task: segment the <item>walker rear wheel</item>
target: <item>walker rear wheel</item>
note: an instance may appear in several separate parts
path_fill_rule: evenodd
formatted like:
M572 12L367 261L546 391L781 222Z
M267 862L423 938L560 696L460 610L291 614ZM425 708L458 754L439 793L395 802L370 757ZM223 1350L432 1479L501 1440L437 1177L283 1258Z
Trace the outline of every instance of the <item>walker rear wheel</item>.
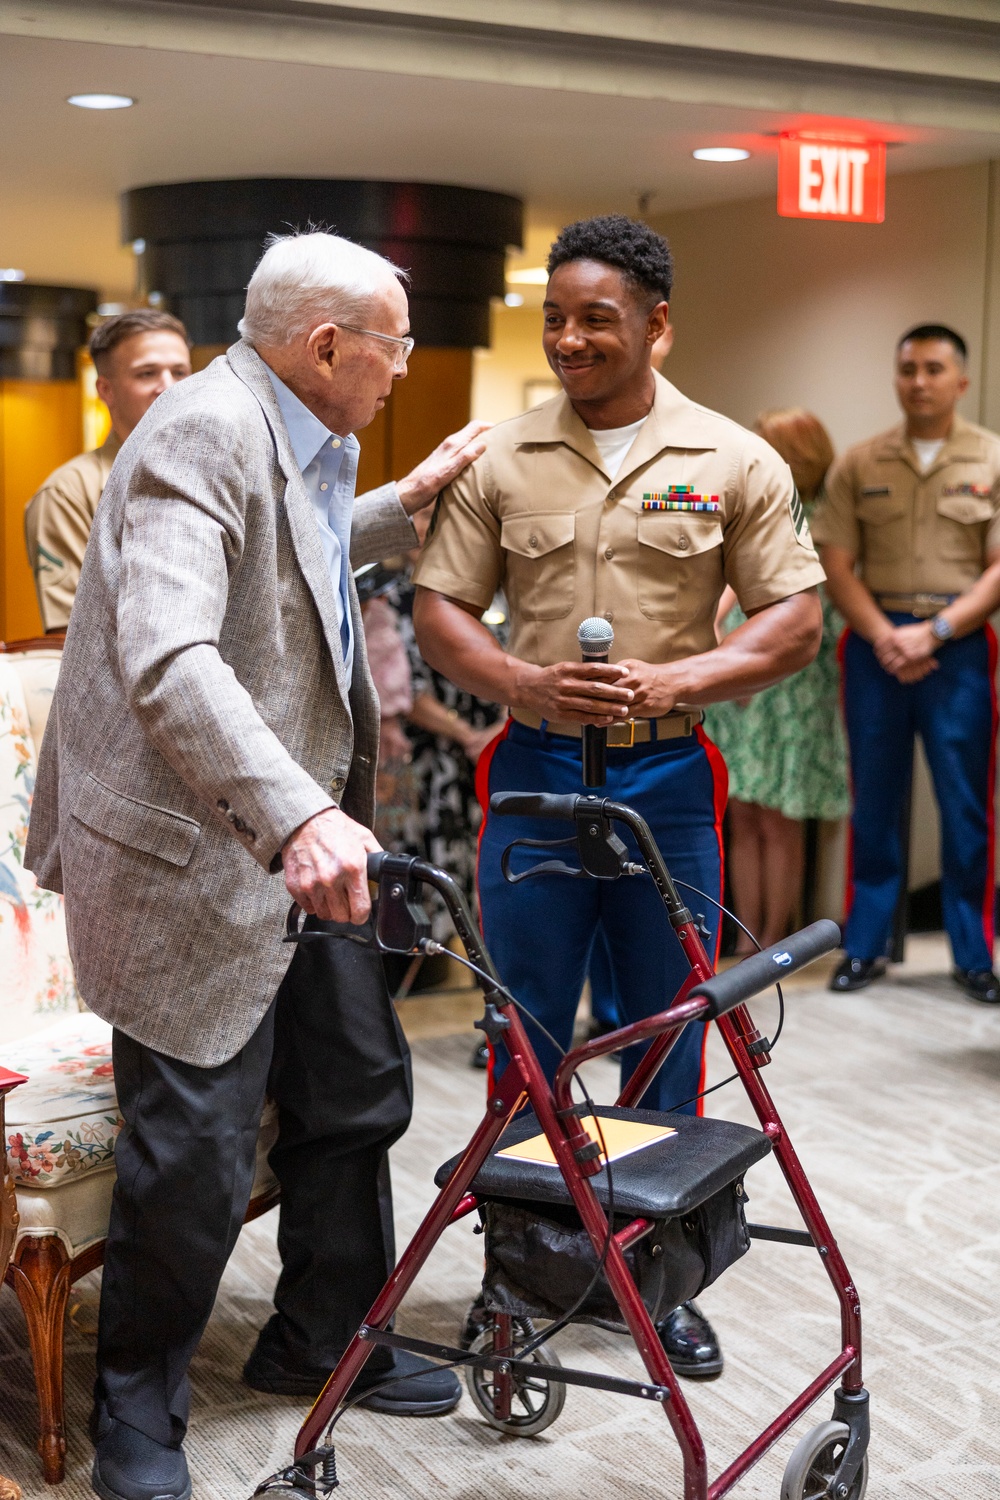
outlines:
M784 1474L781 1489L781 1500L864 1500L868 1478L868 1459L866 1453L853 1482L844 1494L833 1491L832 1482L848 1441L849 1429L845 1422L828 1421L820 1424L803 1436L790 1455Z
M490 1425L508 1435L526 1437L541 1433L557 1419L565 1403L566 1385L517 1371L511 1375L512 1387L509 1417L498 1417L495 1410L496 1372L488 1368L469 1366L466 1376L468 1389L474 1403ZM494 1327L489 1326L471 1343L470 1352L492 1352L494 1345ZM531 1360L541 1365L558 1366L560 1362L554 1352L544 1345L530 1355Z

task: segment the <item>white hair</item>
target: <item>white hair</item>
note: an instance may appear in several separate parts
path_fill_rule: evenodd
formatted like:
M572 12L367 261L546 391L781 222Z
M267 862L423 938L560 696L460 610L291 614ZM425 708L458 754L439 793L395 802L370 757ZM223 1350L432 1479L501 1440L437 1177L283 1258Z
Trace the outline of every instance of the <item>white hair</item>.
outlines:
M342 237L322 232L306 232L282 236L272 234L248 285L244 316L238 324L239 332L250 345L284 346L324 322L363 323L372 299L392 277L404 280L406 273L378 254Z

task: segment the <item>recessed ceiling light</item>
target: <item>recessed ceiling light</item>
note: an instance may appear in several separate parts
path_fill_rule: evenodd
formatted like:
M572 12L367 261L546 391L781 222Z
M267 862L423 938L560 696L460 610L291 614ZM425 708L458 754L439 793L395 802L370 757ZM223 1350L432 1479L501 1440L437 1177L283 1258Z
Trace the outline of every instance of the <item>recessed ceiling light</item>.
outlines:
M0 268L0 282L20 283L26 281L26 274L23 269L13 268Z
M128 108L134 105L136 101L133 97L124 95L105 93L84 93L69 96L67 101L70 105L91 110L112 110Z
M505 305L509 307L521 307L524 303L524 296L520 293L512 292L506 294L504 298Z
M691 153L696 160L715 162L732 162L741 161L749 158L751 154L749 150L736 147L721 147L714 147L698 148Z

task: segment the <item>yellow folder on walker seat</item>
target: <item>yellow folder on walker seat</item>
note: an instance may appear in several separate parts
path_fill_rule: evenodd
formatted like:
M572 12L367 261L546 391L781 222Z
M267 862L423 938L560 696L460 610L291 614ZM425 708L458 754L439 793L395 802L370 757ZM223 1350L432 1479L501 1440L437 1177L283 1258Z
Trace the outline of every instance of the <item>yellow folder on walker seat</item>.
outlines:
M593 1117L584 1117L582 1121L585 1129L593 1140L598 1141L603 1136L605 1150L601 1153L602 1161L615 1161L676 1134L676 1129L643 1122L601 1116L600 1121L600 1136ZM551 1144L542 1133L502 1149L496 1155L532 1163L557 1166Z

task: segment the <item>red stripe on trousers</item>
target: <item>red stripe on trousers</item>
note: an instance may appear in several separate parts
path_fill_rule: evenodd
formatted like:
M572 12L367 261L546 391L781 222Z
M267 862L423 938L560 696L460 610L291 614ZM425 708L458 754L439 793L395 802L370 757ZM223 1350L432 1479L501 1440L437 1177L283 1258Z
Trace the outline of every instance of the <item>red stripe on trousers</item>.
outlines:
M845 926L852 908L855 894L853 867L853 811L847 822L847 842L845 868L844 913L841 928ZM837 657L839 669L839 696L842 722L846 740L845 679L845 664L846 644L851 630L847 626L840 636L837 647ZM851 771L850 754L848 752L847 763L848 787L853 810L854 795Z
M697 725L695 731L696 736L706 754L713 779L713 802L715 829L718 843L720 864L720 899L724 899L725 881L725 854L723 832L723 822L728 799L728 770L722 753L709 738L702 725ZM699 1095L703 1093L706 1081L708 1025L702 1027L704 1032L698 1086ZM713 969L717 967L722 931L722 912L718 921L714 951L711 957ZM704 1101L700 1097L697 1104L698 1117L704 1114Z
M476 765L474 783L476 796L483 814L477 840L476 878L477 900L479 907L479 925L482 932L481 902L478 902L479 890L479 867L482 841L489 809L489 783L492 761L498 746L508 735L514 720L509 716L503 727L487 745L480 755ZM487 1042L489 1057L487 1072L487 1086L488 1094L492 1092L493 1074L493 1050L491 1045Z
M987 868L983 907L983 927L986 944L992 959L995 937L995 843L996 745L998 722L998 709L996 683L998 652L997 638L992 626L987 623L984 628L988 651L991 710L991 740L987 786Z

